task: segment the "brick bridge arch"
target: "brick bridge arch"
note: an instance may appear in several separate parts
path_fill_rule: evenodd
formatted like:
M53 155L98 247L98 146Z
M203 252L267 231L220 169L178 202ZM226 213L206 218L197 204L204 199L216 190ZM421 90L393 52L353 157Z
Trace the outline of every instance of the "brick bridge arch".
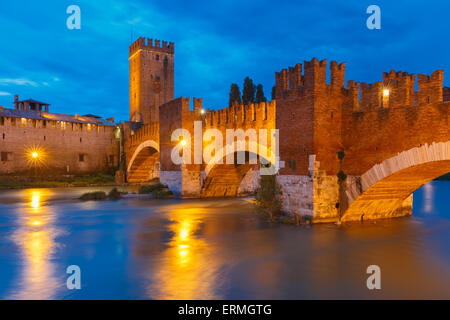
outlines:
M127 137L125 142L127 183L139 183L148 181L159 176L160 147L159 142L159 125L156 123L153 123L144 125L137 129L131 130Z
M128 164L127 169L127 181L131 183L136 182L145 182L157 177L159 177L159 145L153 140L146 140L139 145L135 150Z
M276 164L275 156L269 148L256 142L249 141L246 145L245 151L239 151L245 153L245 163L237 164L238 151L233 148L229 146L225 146L217 152L214 158L209 161L204 170L205 176L201 191L201 197L234 197L253 192L257 187L259 183L260 171L261 164ZM231 155L234 157L234 164L226 164L226 158ZM250 156L255 157L256 163L249 163ZM265 168L267 171L271 168ZM263 163L260 161L264 159Z
M450 172L450 141L446 142L428 144L410 149L383 161L382 163L375 165L358 178L353 178L349 179L346 192L349 204L348 208L341 217L341 221L371 219L403 216L411 214L412 204L412 196L413 192L425 184L438 177Z

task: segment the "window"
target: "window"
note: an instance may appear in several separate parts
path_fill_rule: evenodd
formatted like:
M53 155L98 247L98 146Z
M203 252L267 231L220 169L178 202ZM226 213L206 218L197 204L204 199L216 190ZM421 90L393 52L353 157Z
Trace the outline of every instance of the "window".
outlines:
M86 156L85 154L79 154L79 162L85 162Z
M52 129L55 129L56 127L56 122L55 121L51 121L51 125Z
M1 160L2 162L11 161L12 159L12 153L10 152L1 152Z
M5 123L5 121L4 117L0 117L0 125L2 125L2 127Z
M62 130L66 130L66 122L62 121L60 122L61 126L60 125L61 129Z
M46 128L47 124L47 122L48 121L44 120L42 122L42 128Z
M159 61L159 55L156 55L156 60Z
M109 158L109 160L110 164L114 164L114 155L110 155Z
M34 118L32 121L32 127L35 128L37 127L37 122Z
M296 160L289 160L288 164L290 169L295 170L296 170Z
M16 119L15 118L11 118L11 126L15 126L16 124Z
M21 118L21 127L26 127L27 125L27 119L23 118Z

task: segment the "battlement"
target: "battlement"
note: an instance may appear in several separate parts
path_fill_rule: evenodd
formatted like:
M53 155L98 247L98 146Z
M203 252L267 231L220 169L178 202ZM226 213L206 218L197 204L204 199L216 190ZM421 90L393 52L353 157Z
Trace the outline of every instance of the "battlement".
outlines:
M326 69L327 60L320 61L314 57L311 61L306 61L302 64L297 64L293 67L285 68L275 74L275 99L309 99L312 93L317 97L328 99L344 99L346 109L353 111L370 111L382 108L389 108L439 102L444 101L443 80L443 70L436 70L430 75L417 75L418 92L415 92L416 75L401 71L395 71L383 72L383 81L370 84L362 82L349 81L345 89L345 70L346 64L330 61L330 83L326 81L327 74ZM445 90L445 99L450 99L449 89Z
M392 69L389 73L385 72L383 74L383 107L395 107L413 105L415 102L415 91L414 87L415 83L415 74L410 74L402 71L396 72Z
M316 58L314 58L310 61L304 61L303 66L299 63L294 66L287 69L283 69L279 72L275 72L275 79L276 97L280 97L285 91L295 91L299 93L306 91L326 89L326 72L327 60L320 61ZM331 87L337 89L345 87L345 63L338 64L336 61L331 61L330 66L330 71ZM302 75L302 67L304 69Z
M389 81L400 83L406 83L413 82L414 84L415 78L415 74L409 74L408 72L404 72L400 71L396 72L393 70L389 71L391 72L383 72L383 82L385 83Z
M443 87L443 99L444 103L446 101L450 101L450 87Z
M128 146L130 146L139 144L146 140L150 139L153 140L158 141L159 139L159 123L157 122L153 122L151 123L145 124L135 131L132 131L132 134L126 140L127 147Z
M256 123L260 123L270 119L274 119L276 106L276 101L274 100L270 102L253 103L246 105L242 104L236 104L222 109L214 110L208 109L205 114L204 119L206 127L227 126L233 126L237 125L245 127L246 125L251 126Z
M382 91L383 86L381 82L377 82L369 84L365 83L366 82L361 82L360 87L361 94L360 105L360 111L370 111L381 107L383 90Z
M140 50L156 51L157 52L168 54L174 54L175 46L176 45L172 42L162 41L158 40L154 40L150 38L146 38L140 37L134 43L130 45L129 50L129 55L130 57Z
M435 70L430 76L423 74L418 74L417 79L418 88L417 97L417 104L431 103L443 101L443 70Z

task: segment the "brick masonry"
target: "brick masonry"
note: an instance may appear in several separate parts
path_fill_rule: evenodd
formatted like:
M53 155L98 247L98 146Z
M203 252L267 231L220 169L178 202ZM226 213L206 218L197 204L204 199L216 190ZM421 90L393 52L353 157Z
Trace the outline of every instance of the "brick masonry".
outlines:
M3 115L5 109L0 109L0 149L2 156L0 164L0 173L3 177L10 176L28 176L38 174L48 176L58 176L68 174L84 174L110 171L117 167L118 163L119 143L115 136L116 126L102 125L91 123L75 123L67 121L45 120L38 120L30 118L14 118ZM30 150L37 150L39 164L31 164Z

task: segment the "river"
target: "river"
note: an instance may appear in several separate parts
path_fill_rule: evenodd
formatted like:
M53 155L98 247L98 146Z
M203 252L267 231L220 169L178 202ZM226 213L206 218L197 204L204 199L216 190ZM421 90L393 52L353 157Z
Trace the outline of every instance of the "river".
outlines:
M155 200L139 197L132 197L116 201L93 201L83 202L73 199L90 189L86 188L9 190L0 192L0 298L5 299L321 299L325 298L350 299L360 298L365 299L450 299L450 181L435 181L424 186L414 194L413 217L373 222L356 223L340 227L333 225L300 226L272 224L256 213L249 199L189 200ZM366 284L368 265L378 265L381 269L381 290L368 290ZM69 290L66 286L68 265L78 265L81 271L81 290Z

